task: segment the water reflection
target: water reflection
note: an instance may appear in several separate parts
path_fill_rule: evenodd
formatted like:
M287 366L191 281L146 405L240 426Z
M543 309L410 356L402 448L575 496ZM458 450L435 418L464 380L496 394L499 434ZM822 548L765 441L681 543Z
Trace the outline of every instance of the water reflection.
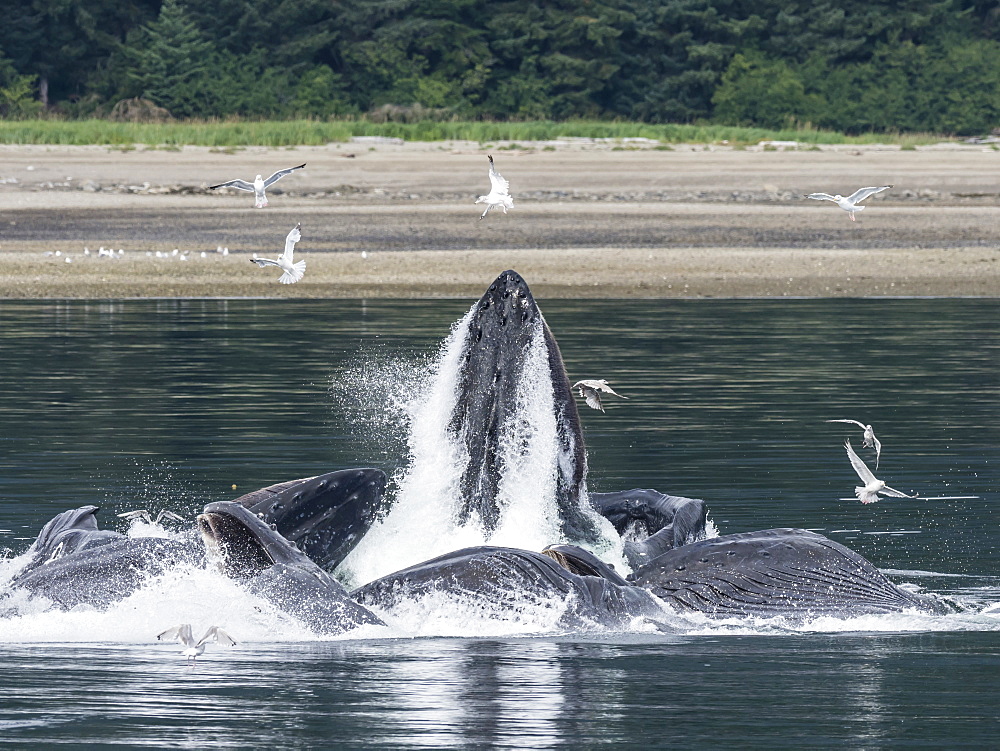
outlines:
M912 741L951 748L982 741L982 733L994 720L988 699L998 687L1000 660L988 634L926 635L908 636L711 637L654 643L635 642L419 640L266 646L250 644L187 665L174 649L129 645L55 645L25 649L4 647L1 656L11 678L5 693L4 732L11 742L86 742L208 748L277 746L542 748L627 744L632 747L717 746L788 748Z

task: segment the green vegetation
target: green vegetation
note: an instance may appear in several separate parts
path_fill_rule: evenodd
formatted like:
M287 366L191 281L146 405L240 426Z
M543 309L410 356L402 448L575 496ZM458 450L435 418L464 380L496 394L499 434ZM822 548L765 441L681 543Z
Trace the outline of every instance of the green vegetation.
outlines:
M170 148L186 145L208 146L229 152L244 146L279 147L347 142L354 136L396 137L409 141L434 141L465 140L483 143L510 141L509 149L524 149L523 142L557 140L563 138L649 138L663 143L708 143L753 144L762 140L797 141L804 144L877 143L897 143L912 146L940 140L927 134L892 135L872 133L849 137L837 132L807 129L782 130L712 125L655 125L640 123L574 121L562 123L548 121L491 123L475 122L374 123L363 120L328 122L301 120L274 122L197 122L157 124L120 123L91 119L78 121L54 120L0 121L0 144L102 145L119 146L143 144L149 147Z
M209 143L307 143L343 139L360 127L383 126L365 133L425 139L536 140L558 120L583 130L560 135L640 135L665 140L722 140L712 135L675 137L662 123L708 123L796 132L861 134L875 132L983 133L1000 126L1000 6L993 0L550 0L347 0L60 0L56 2L0 0L0 119L109 119L152 123L174 119L263 121L288 120L293 133L244 122L223 124L235 128L262 128L251 137L215 131L197 136ZM508 119L518 131L500 135Z

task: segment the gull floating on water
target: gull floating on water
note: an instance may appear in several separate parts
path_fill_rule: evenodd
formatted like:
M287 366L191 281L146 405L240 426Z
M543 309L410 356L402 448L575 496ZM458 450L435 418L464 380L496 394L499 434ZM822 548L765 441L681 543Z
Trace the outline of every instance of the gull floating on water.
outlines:
M179 522L184 521L184 517L165 509L161 509L154 519L148 510L144 509L140 509L116 514L118 517L131 521L135 519L139 519L150 524L159 524L164 520Z
M513 207L513 200L509 193L509 182L496 171L492 155L488 155L490 166L489 176L491 184L491 190L489 194L481 196L474 202L477 204L486 203L486 208L480 218L482 220L486 215L490 209L498 206L502 207L505 215L507 213L507 209Z
M303 164L298 166L278 171L269 176L266 180L260 174L256 175L255 179L252 183L239 179L233 180L220 184L208 187L213 190L224 187L231 187L255 193L255 208L265 208L268 204L265 193L265 189L273 184L284 176L296 170L304 168L307 164Z
M156 640L175 639L186 647L182 654L190 661L194 660L205 651L205 645L210 639L217 643L221 642L229 646L235 646L237 642L223 630L216 626L211 626L202 638L196 642L193 637L191 624L186 623L169 628L158 635Z
M625 399L629 398L621 395L616 392L610 387L605 379L598 379L596 380L582 380L575 383L571 388L578 390L581 397L585 399L587 405L596 410L604 411L600 394L602 392L611 394Z
M911 498L915 497L890 488L883 481L878 480L854 451L849 439L844 443L851 463L861 481L866 484L862 487L855 487L855 493L859 501L864 504L874 503L879 500L879 493L892 497Z
M297 224L288 234L286 238L284 252L275 260L254 257L249 260L262 268L269 266L277 266L284 271L283 275L278 279L281 284L291 284L297 282L303 277L306 267L305 260L293 264L293 253L295 244L301 239L300 229L301 225Z
M844 197L839 194L835 195L831 195L826 193L812 193L805 197L817 200L826 200L834 202L842 209L849 212L850 217L852 221L856 221L855 213L864 210L865 206L859 205L859 203L872 195L883 191L893 187L892 184L878 187L867 187L859 189L849 196Z
M842 422L856 425L863 430L863 446L869 448L874 448L876 452L876 469L878 469L881 449L881 443L874 433L872 426L855 420L847 419L833 419L826 422Z

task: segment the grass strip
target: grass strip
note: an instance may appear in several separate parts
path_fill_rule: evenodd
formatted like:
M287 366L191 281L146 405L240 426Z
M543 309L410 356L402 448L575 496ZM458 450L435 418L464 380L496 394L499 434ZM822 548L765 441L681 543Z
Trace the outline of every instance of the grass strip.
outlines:
M146 146L153 147L178 147L186 145L217 147L239 147L250 146L285 147L349 142L352 137L376 136L426 142L460 140L484 143L553 141L567 138L652 139L666 145L679 143L749 145L765 140L796 141L802 144L855 144L890 143L909 147L945 140L929 134L897 134L873 133L851 136L836 132L811 129L777 130L716 125L650 124L630 122L569 121L493 122L424 121L408 123L391 122L378 123L361 120L323 122L310 120L274 121L241 121L149 123L120 123L94 119L77 121L47 119L43 120L0 121L0 143L5 144Z

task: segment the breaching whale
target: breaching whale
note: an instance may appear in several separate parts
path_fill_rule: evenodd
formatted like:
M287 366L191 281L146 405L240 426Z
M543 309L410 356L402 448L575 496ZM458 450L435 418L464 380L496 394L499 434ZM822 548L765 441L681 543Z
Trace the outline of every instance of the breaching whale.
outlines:
M501 484L506 469L505 445L518 430L518 409L525 397L524 390L531 387L526 370L532 355L541 356L552 392L558 456L555 492L563 534L570 538L595 542L600 535L593 519L587 514L584 484L586 461L580 420L559 348L525 281L510 269L499 275L474 307L468 323L458 376L456 404L448 428L455 442L463 446L468 457L461 477L459 519L463 523L474 514L488 533L495 530L502 515Z

